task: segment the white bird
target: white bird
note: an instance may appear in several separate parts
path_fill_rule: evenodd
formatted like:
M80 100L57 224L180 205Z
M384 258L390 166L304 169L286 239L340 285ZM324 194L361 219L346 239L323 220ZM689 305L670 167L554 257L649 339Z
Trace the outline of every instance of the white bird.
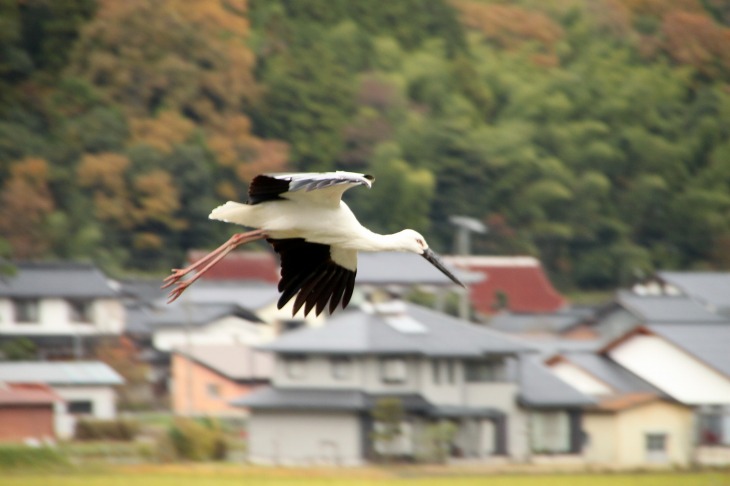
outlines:
M173 269L171 275L164 280L163 289L175 285L169 295L169 303L178 298L186 288L238 246L265 238L281 258L281 278L278 285L281 295L277 305L281 308L296 295L293 311L294 315L304 306L306 316L314 307L318 316L328 304L331 314L341 302L343 309L348 305L354 289L358 251L402 251L420 254L458 285L465 286L441 262L439 258L429 247L422 235L409 228L393 234L383 235L372 232L360 224L351 210L340 198L347 189L359 185L371 187L374 176L338 171L322 173L267 174L256 176L251 183L246 204L230 201L214 209L209 215L210 219L233 223L256 229L245 233L236 234L220 247L185 269ZM190 279L183 280L191 271L197 271Z

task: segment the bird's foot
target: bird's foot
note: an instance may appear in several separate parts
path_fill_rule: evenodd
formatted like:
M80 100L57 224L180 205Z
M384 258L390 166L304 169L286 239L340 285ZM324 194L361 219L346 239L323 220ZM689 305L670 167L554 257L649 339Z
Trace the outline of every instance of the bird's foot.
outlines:
M189 281L184 281L176 283L178 284L170 291L168 295L168 299L167 303L169 304L175 301L189 286L193 282Z
M172 269L172 274L163 280L163 285L159 288L163 289L167 288L177 283L184 277L189 273L189 269Z

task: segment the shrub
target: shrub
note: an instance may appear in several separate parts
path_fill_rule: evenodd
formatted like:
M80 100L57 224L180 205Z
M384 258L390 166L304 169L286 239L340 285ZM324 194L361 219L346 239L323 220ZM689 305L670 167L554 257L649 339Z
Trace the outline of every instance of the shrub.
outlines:
M139 431L139 425L132 421L120 419L114 420L109 420L83 419L76 422L75 438L79 440L110 440L133 441Z
M169 430L169 437L178 458L197 461L208 460L224 460L227 454L227 444L223 432L217 422L207 419L200 421L189 419L178 418Z

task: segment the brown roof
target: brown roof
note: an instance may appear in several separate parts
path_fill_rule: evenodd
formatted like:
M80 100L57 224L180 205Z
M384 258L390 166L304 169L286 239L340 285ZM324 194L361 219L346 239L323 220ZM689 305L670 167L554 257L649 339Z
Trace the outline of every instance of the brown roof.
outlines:
M264 251L238 251L227 255L224 261L208 270L203 276L204 279L217 280L255 280L276 283L279 279L279 265L276 257L272 252ZM204 251L190 251L188 255L188 259L190 263L194 263L204 257L208 253Z
M52 404L57 401L63 400L54 393L52 389L46 385L38 383L15 383L13 384L0 384L0 406L19 405L48 404Z
M608 397L600 400L596 407L599 411L616 412L629 409L662 399L661 397L654 393L648 392L634 392Z
M531 257L499 257L477 256L449 256L444 259L456 267L470 271L483 273L486 278L469 286L471 301L475 309L482 314L491 315L499 311L496 307L501 292L506 298L507 309L516 313L554 312L566 306L566 300L552 285L538 260Z

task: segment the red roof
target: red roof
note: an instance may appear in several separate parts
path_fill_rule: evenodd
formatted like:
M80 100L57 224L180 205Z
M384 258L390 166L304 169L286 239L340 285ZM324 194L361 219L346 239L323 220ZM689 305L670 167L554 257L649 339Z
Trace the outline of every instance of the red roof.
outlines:
M278 262L274 254L268 252L244 251L237 251L228 255L220 262L205 273L201 278L213 280L255 280L276 283L279 279L279 267ZM189 262L193 263L197 261L207 254L207 252L201 251L191 251L188 255Z
M61 401L60 397L56 395L52 389L46 385L38 383L15 383L11 384L0 385L0 406L5 405L51 404L57 401Z
M547 277L539 261L531 257L498 257L476 256L451 256L446 259L455 266L471 271L483 273L486 277L483 281L470 285L470 295L472 304L478 313L490 315L500 311L496 307L499 301L498 293L502 293L506 296L507 310L516 313L552 312L558 310L566 305L566 299L556 291Z

